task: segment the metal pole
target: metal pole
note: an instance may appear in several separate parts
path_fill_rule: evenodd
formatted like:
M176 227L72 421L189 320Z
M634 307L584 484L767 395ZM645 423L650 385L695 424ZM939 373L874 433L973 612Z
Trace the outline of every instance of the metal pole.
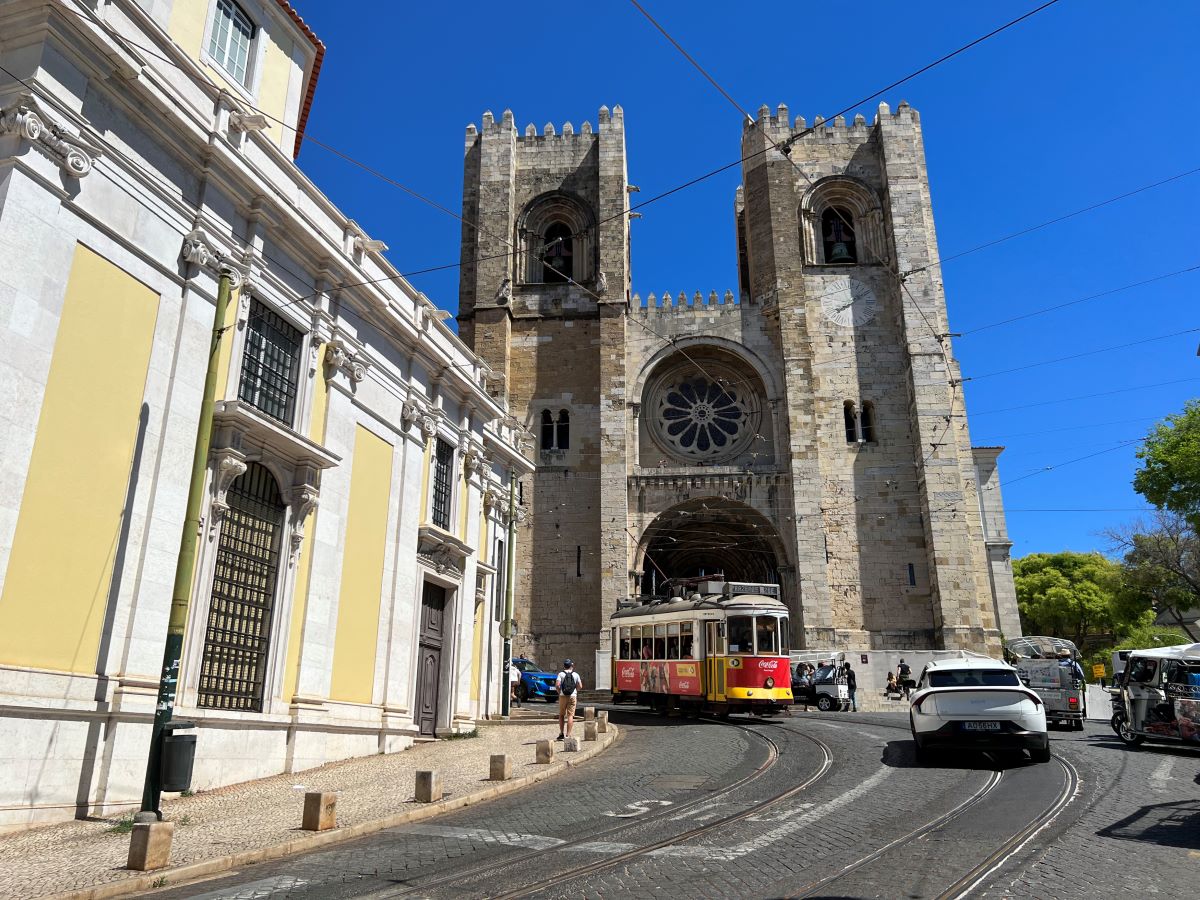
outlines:
M503 674L504 678L501 707L501 714L506 717L510 714L511 690L509 679L512 656L512 641L514 596L513 583L515 564L515 484L516 474L514 470L510 475L509 496L509 511L507 529L507 562L506 569L504 619L502 624L503 646Z
M199 419L184 523L181 535L155 715L152 730L141 808L134 821L143 822L161 820L161 759L163 730L172 717L177 688L177 680L192 584L213 418L220 346L226 328L224 324L231 293L232 267L221 264L209 358Z

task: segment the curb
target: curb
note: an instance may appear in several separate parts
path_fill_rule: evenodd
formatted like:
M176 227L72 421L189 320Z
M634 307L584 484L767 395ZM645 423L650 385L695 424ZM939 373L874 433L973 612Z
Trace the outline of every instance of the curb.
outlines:
M611 736L562 760L561 766L513 779L485 789L367 822L301 837L282 843L175 867L162 868L139 876L72 891L43 896L43 900L102 900L169 887L174 888L195 880L223 873L239 867L276 859L332 845L497 798L569 770L614 745L623 735L620 729L610 723Z

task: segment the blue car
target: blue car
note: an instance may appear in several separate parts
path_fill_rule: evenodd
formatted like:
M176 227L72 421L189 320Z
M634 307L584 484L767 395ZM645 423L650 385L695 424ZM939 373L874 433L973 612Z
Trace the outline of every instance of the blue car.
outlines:
M525 702L532 698L543 699L548 702L552 702L557 699L558 695L556 684L557 674L545 672L534 660L522 657L512 659L512 663L521 673L521 680L517 689L517 694L520 701Z

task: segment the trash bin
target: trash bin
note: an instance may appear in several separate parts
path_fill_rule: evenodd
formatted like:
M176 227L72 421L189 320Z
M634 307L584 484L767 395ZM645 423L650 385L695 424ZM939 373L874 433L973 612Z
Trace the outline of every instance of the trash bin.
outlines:
M168 722L164 727L160 773L161 790L165 792L179 792L190 790L197 740L196 734L180 734L175 732L180 730L196 728L195 722Z

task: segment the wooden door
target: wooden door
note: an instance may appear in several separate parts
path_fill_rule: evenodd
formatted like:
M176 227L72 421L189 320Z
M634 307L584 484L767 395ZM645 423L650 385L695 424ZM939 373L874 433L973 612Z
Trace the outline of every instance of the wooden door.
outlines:
M446 595L446 588L426 582L423 587L418 650L416 718L419 732L426 735L435 735L438 717L438 711L441 655L444 639Z

